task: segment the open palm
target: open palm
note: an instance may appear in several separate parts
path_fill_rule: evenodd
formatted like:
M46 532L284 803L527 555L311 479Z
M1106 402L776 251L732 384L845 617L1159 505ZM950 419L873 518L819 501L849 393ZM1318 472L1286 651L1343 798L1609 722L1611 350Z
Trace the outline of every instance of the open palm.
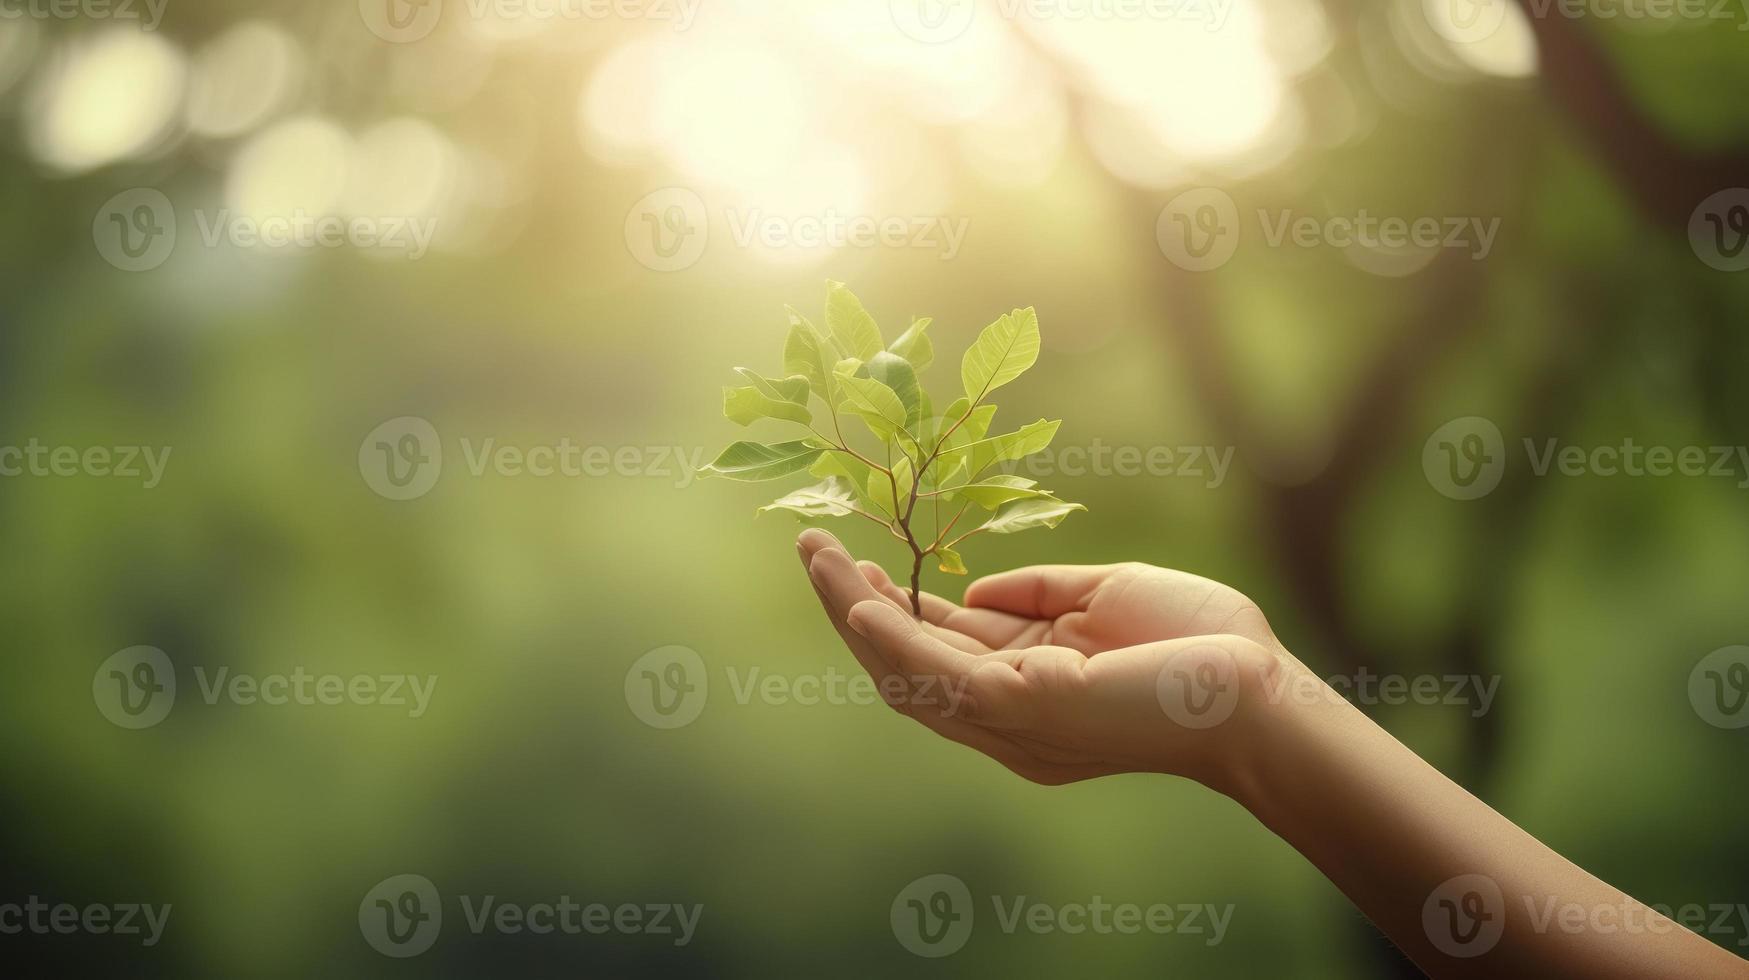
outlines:
M913 620L906 594L874 563L856 563L834 536L811 529L797 543L819 598L842 639L882 688L902 693L888 702L943 736L981 750L1031 780L1053 784L1130 770L1160 771L1205 777L1217 740L1192 718L1163 709L1164 687L1180 675L1204 676L1211 689L1236 692L1242 678L1264 676L1286 657L1256 604L1226 586L1188 574L1137 564L1102 566L1039 566L991 576L972 584L963 607L936 596L924 595L922 623ZM962 693L945 699L922 691ZM1216 724L1236 707L1229 702Z

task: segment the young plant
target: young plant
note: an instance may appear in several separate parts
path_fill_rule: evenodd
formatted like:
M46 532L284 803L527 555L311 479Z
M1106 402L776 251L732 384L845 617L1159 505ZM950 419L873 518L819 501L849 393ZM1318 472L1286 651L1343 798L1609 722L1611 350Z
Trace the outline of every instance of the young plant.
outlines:
M926 319L917 319L892 344L886 344L874 319L844 284L829 281L823 334L791 308L781 378L766 377L746 368L735 368L748 385L724 388L725 416L743 426L767 418L807 428L810 435L779 443L735 442L702 472L747 483L775 480L806 472L823 481L783 497L759 510L787 509L805 519L857 515L882 526L911 552L910 600L914 614L920 614L920 579L925 560L933 556L944 573L967 574L959 546L978 533L1008 534L1039 527L1055 528L1070 512L1086 509L1038 488L1037 482L995 470L1047 449L1061 423L1042 419L1003 435L988 436L996 409L989 396L1033 366L1040 352L1040 331L1034 309L1016 310L986 327L962 359L959 378L962 391L939 415L918 379L935 357ZM877 448L855 446L840 421L845 415L861 422Z

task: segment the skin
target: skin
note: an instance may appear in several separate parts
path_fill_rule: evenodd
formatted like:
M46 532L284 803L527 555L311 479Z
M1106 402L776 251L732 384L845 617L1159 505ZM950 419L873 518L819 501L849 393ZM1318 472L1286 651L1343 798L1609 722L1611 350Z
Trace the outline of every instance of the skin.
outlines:
M1237 801L1320 869L1427 974L1436 977L1538 976L1604 978L1749 976L1749 964L1573 865L1434 769L1329 688L1284 647L1255 603L1231 587L1186 573L1136 563L1102 566L1038 566L981 578L968 588L963 606L925 593L921 621L911 615L909 595L872 562L857 563L832 534L811 528L798 541L799 555L830 622L894 708L947 739L975 749L1032 782L1055 786L1117 773L1144 772L1188 777Z

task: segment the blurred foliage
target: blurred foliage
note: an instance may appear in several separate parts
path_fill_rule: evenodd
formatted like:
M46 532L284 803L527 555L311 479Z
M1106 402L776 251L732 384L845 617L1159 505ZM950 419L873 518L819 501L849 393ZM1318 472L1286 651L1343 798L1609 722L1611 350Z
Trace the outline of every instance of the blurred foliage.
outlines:
M890 333L928 313L941 349L963 350L995 310L1036 305L1046 332L1042 366L1009 389L1010 422L1062 413L1061 444L1232 446L1174 334L1186 281L1160 257L1153 220L1171 192L1132 189L1103 169L1074 130L1040 183L1009 187L946 153L945 210L972 220L966 249L951 262L909 250L840 249L811 265L768 264L719 238L695 268L658 274L627 252L621 219L639 196L674 181L659 165L614 166L577 145L577 92L619 34L593 27L577 43L503 44L453 104L390 81L412 54L359 31L352 3L258 5L313 57L305 86L280 112L319 112L354 127L394 113L427 116L459 145L497 152L513 191L482 248L400 262L339 251L285 258L201 248L190 228L170 265L134 276L107 266L92 247L91 216L118 190L150 184L181 201L218 202L236 143L181 136L136 157L74 175L45 168L20 136L30 109L28 77L4 93L0 332L3 443L173 446L166 482L149 492L125 480L9 478L0 483L1 573L11 652L0 664L6 850L0 899L173 902L166 940L144 953L118 938L5 938L81 970L170 975L632 974L713 976L1069 973L1335 977L1386 971L1393 957L1331 885L1232 803L1184 782L1135 776L1041 789L876 707L736 705L722 670L801 674L854 669L795 567L787 518L752 518L763 489L669 479L469 476L458 441L707 449L737 438L713 394L723 366L781 343L783 304L811 307L825 278L850 281ZM1292 82L1315 119L1335 85L1365 125L1242 177L1211 176L1249 207L1500 216L1499 249L1470 274L1471 326L1377 431L1380 468L1350 487L1329 587L1382 670L1448 672L1431 651L1463 629L1481 637L1481 670L1502 677L1496 709L1480 723L1463 706L1379 708L1386 727L1570 858L1647 902L1740 902L1749 876L1743 734L1701 724L1685 697L1688 672L1705 652L1749 639L1749 513L1733 480L1529 479L1521 465L1495 498L1464 505L1433 492L1419 466L1426 435L1456 416L1492 418L1513 450L1526 436L1580 444L1742 445L1749 423L1741 379L1749 281L1697 263L1681 230L1651 221L1540 81L1420 73L1388 43L1390 10L1331 3L1331 53ZM1209 340L1229 359L1243 411L1281 459L1242 446L1229 479L1056 478L1052 487L1091 509L1055 535L986 542L980 568L1141 559L1234 583L1260 602L1289 646L1318 669L1342 669L1277 549L1285 528L1266 501L1321 473L1334 432L1383 348L1415 323L1442 264L1400 278L1369 275L1332 250L1254 249L1202 280ZM452 896L705 903L699 938L682 950L637 937L473 936L453 921L431 953L405 962L379 958L358 936L358 899L380 879L411 870ZM1235 904L1228 940L1213 948L1188 937L1003 936L985 923L956 958L919 961L893 941L887 907L907 881L945 870L984 895ZM1747 40L1728 21L1657 33L1587 23L1643 110L1685 147L1749 145ZM372 707L272 708L200 703L192 668L439 676L424 718ZM146 732L113 727L92 707L91 672L110 653L141 643L166 650L184 686L171 718ZM358 442L386 418L425 417L443 434L447 467L433 492L411 503L383 500L359 477ZM711 670L712 703L692 726L657 732L628 711L622 682L637 656L670 643L696 649ZM952 127L914 124L873 96L845 109L876 143L952 144ZM234 5L175 0L162 34L192 51L235 20ZM898 570L897 544L846 528L851 547ZM45 24L27 77L55 44L96 28ZM1484 579L1498 598L1476 610L1459 587ZM1571 365L1545 389L1547 361Z

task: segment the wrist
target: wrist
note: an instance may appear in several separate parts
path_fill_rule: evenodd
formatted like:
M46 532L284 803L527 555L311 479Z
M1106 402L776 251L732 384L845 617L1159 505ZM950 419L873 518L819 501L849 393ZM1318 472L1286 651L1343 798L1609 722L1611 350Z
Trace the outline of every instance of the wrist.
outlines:
M1268 825L1294 771L1314 765L1314 756L1325 751L1319 728L1328 723L1327 711L1352 709L1330 686L1290 656L1270 655L1268 660L1239 671L1239 699L1232 718L1215 749L1216 756L1207 785L1230 798Z

